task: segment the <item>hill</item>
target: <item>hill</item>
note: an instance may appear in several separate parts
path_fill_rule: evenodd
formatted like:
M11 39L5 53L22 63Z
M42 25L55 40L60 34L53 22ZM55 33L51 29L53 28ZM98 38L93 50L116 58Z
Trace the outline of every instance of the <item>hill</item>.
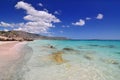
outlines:
M55 37L45 36L37 34L30 33L22 31L0 31L0 41L30 41L38 39L42 39L53 40L65 40L68 38L62 37Z

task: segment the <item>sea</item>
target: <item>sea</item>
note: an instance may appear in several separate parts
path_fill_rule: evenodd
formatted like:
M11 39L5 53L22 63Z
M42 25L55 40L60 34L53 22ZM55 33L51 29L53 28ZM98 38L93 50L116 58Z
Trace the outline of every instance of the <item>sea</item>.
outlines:
M23 51L28 49L29 51L26 52L27 56L29 55L29 58L25 59L26 60L21 71L24 72L21 80L120 80L120 41L118 40L37 40L26 43L28 44L25 45L29 47L29 49L24 47ZM29 52L30 50L30 54Z

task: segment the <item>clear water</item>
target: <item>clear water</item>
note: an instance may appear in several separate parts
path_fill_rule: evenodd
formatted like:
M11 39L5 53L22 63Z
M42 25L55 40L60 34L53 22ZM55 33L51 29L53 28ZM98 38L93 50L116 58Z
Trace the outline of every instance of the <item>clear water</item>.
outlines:
M32 48L33 54L32 54L30 59L27 62L23 68L25 71L23 78L26 80L120 80L120 41L85 41L63 40L35 40L37 41L30 42L26 45ZM56 53L54 52L61 51L63 52L62 57L62 58L66 61L60 64L59 64L55 62L49 58L51 54ZM63 48L69 48L73 50L63 50ZM55 47L56 48L50 48L51 45Z

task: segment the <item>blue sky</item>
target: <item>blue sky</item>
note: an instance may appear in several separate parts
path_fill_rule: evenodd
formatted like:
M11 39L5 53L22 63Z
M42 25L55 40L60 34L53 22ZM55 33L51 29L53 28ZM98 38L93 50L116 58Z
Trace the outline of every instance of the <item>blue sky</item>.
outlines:
M59 36L63 36L76 39L120 39L120 1L118 0L68 0L23 0L24 1L18 0L0 0L0 30L8 31L9 30L21 30L33 33L44 34L42 35Z

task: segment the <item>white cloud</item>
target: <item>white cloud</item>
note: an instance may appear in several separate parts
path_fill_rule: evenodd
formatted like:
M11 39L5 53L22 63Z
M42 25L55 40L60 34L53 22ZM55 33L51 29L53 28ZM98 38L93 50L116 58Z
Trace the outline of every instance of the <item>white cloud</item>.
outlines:
M21 27L25 25L24 23L8 23L1 21L0 24L1 27L5 27L8 28L8 27L12 28Z
M5 32L6 30L6 32L10 30L6 29L4 29Z
M96 18L97 19L103 19L103 17L104 15L99 13Z
M43 11L48 12L50 12L45 8L44 7Z
M57 11L56 11L53 13L59 15L61 14Z
M90 17L86 17L86 20L91 20L91 18Z
M16 25L13 23L8 23L1 21L0 24L0 26L5 27L14 27Z
M84 26L85 24L85 20L81 19L77 22L71 24L74 24L72 25L80 26Z
M51 27L53 27L53 23L57 23L61 21L52 14L45 11L39 11L35 9L35 8L31 6L31 4L26 3L22 1L21 1L19 2L14 6L18 9L23 9L28 13L26 14L28 15L24 16L24 20L27 20L28 22L22 25L24 26L20 27L17 29L15 30L23 30L28 32L37 33L47 33L48 29Z
M63 31L60 31L60 33L63 33Z
M43 4L41 3L37 4L41 7L43 7Z
M61 22L60 21L60 20L52 14L47 12L43 10L43 11L36 10L32 5L22 1L20 1L14 6L18 9L22 9L25 10L27 15L22 18L27 21L26 22L26 23L21 22L23 23L12 23L0 22L0 26L5 27L10 27L14 29L12 30L21 30L33 33L48 33L49 28L54 27L56 26L52 24L55 23Z
M62 25L63 28L69 28L71 26L67 25Z

